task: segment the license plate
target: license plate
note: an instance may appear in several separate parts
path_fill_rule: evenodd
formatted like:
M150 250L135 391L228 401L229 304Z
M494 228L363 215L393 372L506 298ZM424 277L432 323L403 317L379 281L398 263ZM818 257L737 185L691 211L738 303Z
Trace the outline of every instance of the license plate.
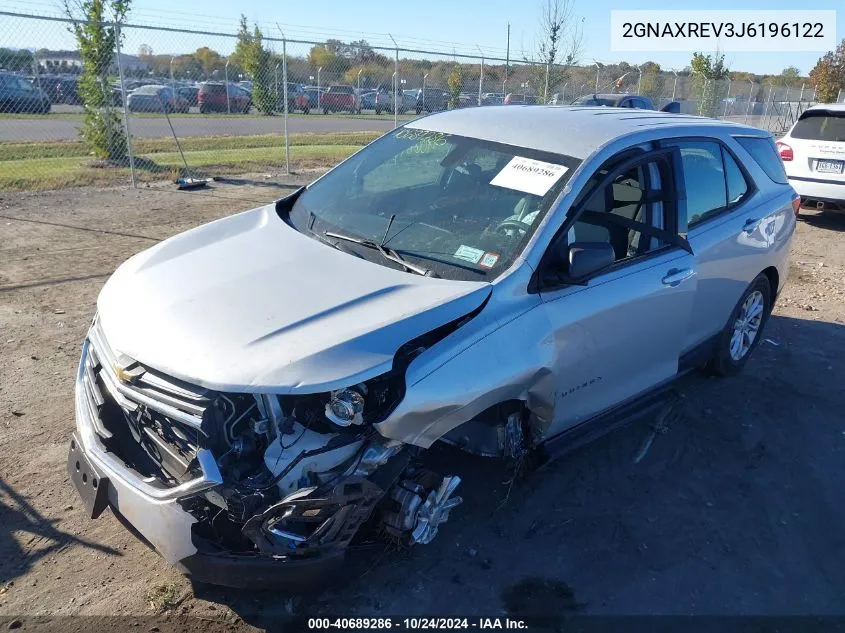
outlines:
M67 471L91 518L95 520L108 507L108 492L109 482L107 478L101 477L93 467L80 447L78 439L74 433L71 442L67 464Z
M816 172L821 173L843 174L843 161L837 160L818 160L816 164Z

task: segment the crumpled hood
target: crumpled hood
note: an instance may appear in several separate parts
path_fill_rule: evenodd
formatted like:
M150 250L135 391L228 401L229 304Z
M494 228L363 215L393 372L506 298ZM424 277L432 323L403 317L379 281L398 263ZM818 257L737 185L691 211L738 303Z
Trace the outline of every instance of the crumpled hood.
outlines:
M396 270L338 251L294 230L278 217L273 204L207 224L169 239L129 259L109 278L98 299L99 322L112 349L169 375L213 389L229 391L316 392L348 386L390 370L394 354L405 342L466 314L480 306L492 290L489 284L428 278Z

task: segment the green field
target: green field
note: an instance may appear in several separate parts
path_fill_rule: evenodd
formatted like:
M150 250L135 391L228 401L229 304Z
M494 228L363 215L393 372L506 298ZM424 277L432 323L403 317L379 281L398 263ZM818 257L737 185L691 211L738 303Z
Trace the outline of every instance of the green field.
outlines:
M53 142L0 143L0 191L43 190L72 186L115 184L129 180L129 168L104 166L102 162L93 160L82 141L57 141ZM281 168L285 165L283 136L274 135L190 137L180 140L189 168L202 175L233 174ZM292 166L296 168L330 166L342 160L379 135L373 132L327 134L305 133L289 135ZM136 139L133 144L136 161L136 175L142 182L178 177L184 168L173 138Z

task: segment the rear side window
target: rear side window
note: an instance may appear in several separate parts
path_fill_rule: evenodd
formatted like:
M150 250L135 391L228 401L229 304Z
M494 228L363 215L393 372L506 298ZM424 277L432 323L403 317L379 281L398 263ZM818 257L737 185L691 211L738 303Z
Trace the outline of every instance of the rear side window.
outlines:
M735 139L754 159L772 181L781 184L788 184L786 173L774 143L771 137L766 138L760 137L735 137Z
M809 111L804 113L794 127L790 135L794 138L835 142L845 142L845 112L835 112L823 110Z

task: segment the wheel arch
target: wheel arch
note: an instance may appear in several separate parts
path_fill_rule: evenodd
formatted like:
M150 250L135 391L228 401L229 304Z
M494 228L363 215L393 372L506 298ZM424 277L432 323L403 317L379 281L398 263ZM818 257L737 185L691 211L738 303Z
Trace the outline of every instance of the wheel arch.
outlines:
M779 281L780 277L777 268L773 266L769 266L760 273L768 279L770 286L771 294L769 307L770 311L774 308L775 300L779 293Z

